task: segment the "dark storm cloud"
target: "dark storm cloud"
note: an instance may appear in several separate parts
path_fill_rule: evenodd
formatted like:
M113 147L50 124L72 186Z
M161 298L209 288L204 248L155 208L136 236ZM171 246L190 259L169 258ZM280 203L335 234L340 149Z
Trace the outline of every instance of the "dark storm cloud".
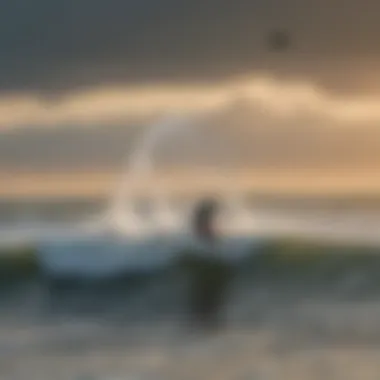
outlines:
M380 2L371 0L140 0L3 0L0 5L0 91L35 91L44 90L55 91L105 83L136 83L158 81L212 80L220 77L266 69L278 74L305 77L331 87L341 89L358 86L367 89L374 85L373 79L365 81L361 75L376 69L380 59L380 25L378 18L380 11ZM275 29L288 30L292 38L292 45L287 51L271 52L266 44L268 33Z

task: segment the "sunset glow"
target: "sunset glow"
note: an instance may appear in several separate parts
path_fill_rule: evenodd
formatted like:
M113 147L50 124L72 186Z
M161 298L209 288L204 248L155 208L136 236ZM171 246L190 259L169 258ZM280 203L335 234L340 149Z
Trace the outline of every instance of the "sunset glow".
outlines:
M342 98L329 96L318 88L306 83L284 83L264 77L260 78L245 78L212 86L168 86L114 87L100 87L86 92L72 93L55 102L45 103L36 97L26 96L0 97L0 125L2 129L15 127L40 126L50 126L64 124L83 125L97 123L107 123L127 121L133 118L143 119L163 114L170 111L200 111L218 108L237 97L243 96L245 100L255 105L260 105L264 111L273 112L280 117L295 116L306 113L312 117L324 118L331 122L350 124L360 122L373 122L380 121L380 99L376 98L362 99L358 97Z

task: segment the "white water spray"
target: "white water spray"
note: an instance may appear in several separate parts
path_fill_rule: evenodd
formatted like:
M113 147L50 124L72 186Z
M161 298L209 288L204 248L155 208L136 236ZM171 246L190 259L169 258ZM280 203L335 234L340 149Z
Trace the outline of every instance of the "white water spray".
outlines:
M192 124L193 118L183 114L175 114L165 118L159 122L151 126L144 134L132 153L128 155L127 160L126 167L123 171L121 182L115 194L112 195L110 209L111 221L119 232L131 232L131 229L137 232L147 232L157 228L159 226L163 229L173 228L175 226L179 226L179 217L171 209L164 189L160 188L154 190L152 195L155 206L154 214L150 224L145 221L141 221L134 208L135 201L132 196L136 194L136 187L153 173L155 159L154 154L162 143L171 139L179 134L184 137L186 133L193 132Z
M183 228L184 219L183 210L173 210L170 204L170 200L166 189L159 187L146 191L146 195L152 203L153 209L150 217L143 219L136 209L136 195L142 183L148 179L153 174L158 157L156 155L163 143L176 142L182 139L197 137L197 141L203 143L204 138L197 136L199 125L205 121L202 117L211 115L196 115L177 112L166 117L149 127L142 136L139 142L128 156L122 170L122 177L115 193L111 197L107 215L106 225L122 235L150 235L162 232L167 232ZM252 225L252 217L245 208L240 194L234 193L231 197L227 193L225 198L229 211L228 224L232 223L238 227ZM194 151L194 160L198 152Z

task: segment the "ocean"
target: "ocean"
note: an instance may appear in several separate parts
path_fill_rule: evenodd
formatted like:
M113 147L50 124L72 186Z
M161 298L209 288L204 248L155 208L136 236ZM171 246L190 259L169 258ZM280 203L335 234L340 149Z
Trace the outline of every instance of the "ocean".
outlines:
M380 209L376 199L314 199L247 199L243 211L226 214L220 252L233 261L237 273L223 311L225 323L218 333L207 335L188 330L186 310L186 283L179 273L166 272L166 268L181 249L196 248L179 223L185 213L173 221L164 213L155 222L156 229L147 228L139 234L109 230L104 227L110 220L101 217L105 208L103 199L81 200L66 199L43 201L4 202L0 205L1 225L0 239L4 252L15 247L33 247L42 265L36 275L0 283L0 380L102 379L377 379L380 373L380 283L378 279L380 264L377 235L380 225ZM277 247L289 260L276 259L268 264L263 258L271 256L270 242L279 237L312 241L304 246L289 242ZM298 260L314 250L321 250L322 260L300 265ZM293 250L303 254L294 261ZM354 250L353 260L346 251Z

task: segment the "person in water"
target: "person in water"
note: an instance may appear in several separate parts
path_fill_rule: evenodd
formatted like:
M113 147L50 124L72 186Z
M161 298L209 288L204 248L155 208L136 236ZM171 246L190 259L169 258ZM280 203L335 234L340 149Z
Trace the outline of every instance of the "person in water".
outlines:
M206 246L206 252L194 252L185 254L181 257L180 262L182 268L186 273L190 282L189 291L189 310L192 324L203 329L213 329L218 327L220 323L221 311L229 286L232 273L230 265L221 257L217 253L218 234L215 226L215 222L218 210L218 204L213 200L206 199L200 202L196 205L193 216L192 225L193 232L196 238Z

